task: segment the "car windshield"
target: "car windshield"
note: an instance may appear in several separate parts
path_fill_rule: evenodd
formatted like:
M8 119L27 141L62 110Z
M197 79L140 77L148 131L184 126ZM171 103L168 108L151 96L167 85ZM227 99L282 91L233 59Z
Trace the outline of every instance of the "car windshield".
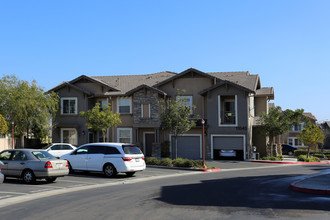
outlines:
M134 145L123 145L122 147L124 151L125 154L142 154L141 150L136 146Z
M46 151L33 151L32 153L37 159L41 160L56 159L53 155L50 154Z

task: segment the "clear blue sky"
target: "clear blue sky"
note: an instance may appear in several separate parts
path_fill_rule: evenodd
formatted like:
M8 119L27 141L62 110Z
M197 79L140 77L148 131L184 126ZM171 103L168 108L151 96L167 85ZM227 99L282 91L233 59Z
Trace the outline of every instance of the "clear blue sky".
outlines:
M285 109L303 108L307 112L312 112L319 121L330 120L330 99L329 95L330 75L330 0L240 0L207 0L203 1L181 0L146 1L142 0L113 1L53 0L6 1L2 0L0 4L0 75L15 74L20 80L36 80L46 91L64 81L69 81L83 74L91 76L102 75L147 74L166 70L180 72L191 67L207 72L218 71L249 71L253 74L259 74L261 78L261 85L266 87L273 86L275 90L275 104Z

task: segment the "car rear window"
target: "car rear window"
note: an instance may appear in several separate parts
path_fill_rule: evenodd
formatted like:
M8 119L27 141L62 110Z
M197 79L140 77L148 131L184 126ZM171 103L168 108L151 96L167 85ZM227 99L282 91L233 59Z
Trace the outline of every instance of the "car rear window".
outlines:
M53 155L50 154L46 151L33 151L32 153L37 159L41 160L56 159Z
M122 147L125 154L142 154L141 150L135 145L123 145Z

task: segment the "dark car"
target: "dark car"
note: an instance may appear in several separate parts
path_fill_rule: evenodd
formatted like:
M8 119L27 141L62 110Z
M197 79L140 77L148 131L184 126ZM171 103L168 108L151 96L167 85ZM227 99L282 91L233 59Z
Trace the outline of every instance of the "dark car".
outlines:
M281 145L282 147L282 153L283 155L287 155L291 156L293 155L295 150L297 150L297 148L291 145L287 144L283 144Z

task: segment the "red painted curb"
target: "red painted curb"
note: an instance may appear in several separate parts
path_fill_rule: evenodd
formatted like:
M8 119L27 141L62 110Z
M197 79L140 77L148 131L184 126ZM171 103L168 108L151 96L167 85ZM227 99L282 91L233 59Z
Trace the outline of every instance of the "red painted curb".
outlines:
M199 171L206 172L218 172L222 170L220 168L216 168L214 169L199 169Z
M257 160L253 160L250 162L265 163L281 164L330 164L330 161L318 162L291 162L275 161L267 161Z
M302 192L316 194L321 194L330 195L330 190L315 189L302 187L299 187L295 184L299 184L298 183L307 179L315 177L316 176L312 176L312 177L305 178L294 182L290 185L290 189L293 189L291 190Z

